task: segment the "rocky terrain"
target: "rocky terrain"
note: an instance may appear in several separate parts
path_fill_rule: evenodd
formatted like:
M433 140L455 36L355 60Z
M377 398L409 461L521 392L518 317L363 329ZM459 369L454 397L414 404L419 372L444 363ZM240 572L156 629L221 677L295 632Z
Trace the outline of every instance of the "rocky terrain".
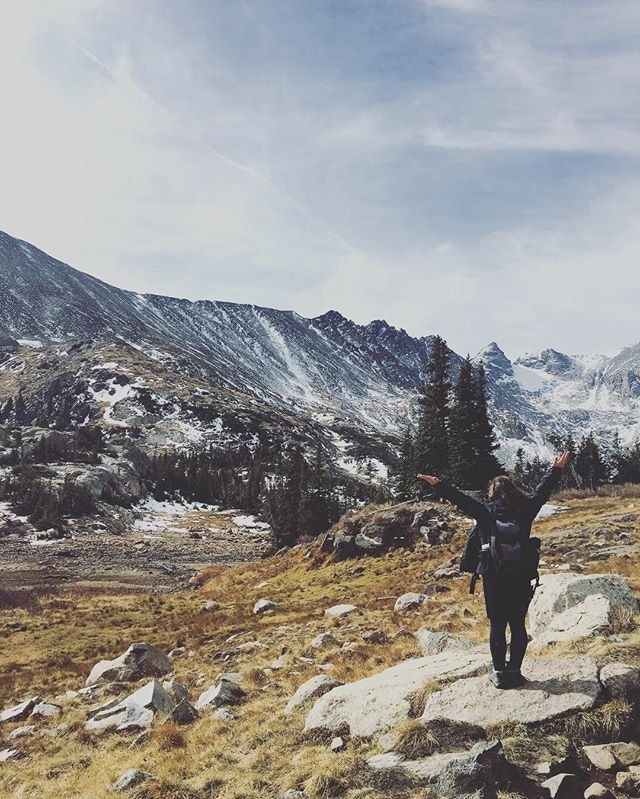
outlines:
M5 645L0 652L0 792L8 797L108 797L218 799L430 799L434 797L624 797L640 795L640 629L638 625L640 498L627 488L614 495L565 500L546 509L535 530L543 539L543 575L530 612L531 647L523 669L529 681L523 688L500 692L489 683L485 624L481 595L468 595L468 578L459 575L455 563L470 523L444 504L418 503L353 512L322 539L249 564L206 568L188 592L147 596L93 592L78 586L60 587L50 596L30 597L6 591L0 626Z

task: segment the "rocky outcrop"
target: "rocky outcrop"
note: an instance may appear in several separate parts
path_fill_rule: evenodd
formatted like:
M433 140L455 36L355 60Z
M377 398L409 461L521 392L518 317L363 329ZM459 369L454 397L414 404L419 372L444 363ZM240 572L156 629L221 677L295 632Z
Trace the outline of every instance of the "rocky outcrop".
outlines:
M367 554L376 555L395 548L412 548L420 539L430 545L435 545L450 540L451 534L448 514L441 509L432 505L415 506L405 503L383 510L378 510L366 515L345 515L330 532L324 544L325 548L333 551L338 560Z
M582 657L571 659L529 659L526 664L527 683L522 689L502 691L494 687L485 675L458 680L450 685L428 696L421 721L426 724L436 719L456 721L461 719L484 728L505 722L538 723L574 711L585 710L593 707L601 692L597 666L591 658Z
M544 576L529 609L530 631L536 644L542 645L555 642L596 635L608 629L617 614L636 613L639 604L622 576L607 574L583 574L565 573Z
M473 675L486 668L486 655L474 653L456 652L421 658L409 659L370 677L335 688L317 700L306 718L305 731L321 728L337 731L347 726L352 735L368 737L387 730L408 718L411 705L410 696L432 680L455 679Z
M394 607L394 612L403 612L419 608L428 598L426 594L412 592L408 592L397 598Z
M24 721L30 716L35 706L41 701L39 697L36 696L25 700L17 705L7 708L0 713L0 722L11 722L9 723Z
M601 669L600 676L601 681L605 690L611 698L630 699L640 695L640 668L623 663L615 662L606 665Z
M324 611L324 616L328 618L340 618L350 614L359 612L359 610L356 606L348 604L339 604L329 608Z
M300 685L287 704L285 708L285 713L290 713L297 707L313 698L319 697L331 690L342 685L342 683L334 678L327 675L318 675L311 678L301 685Z
M195 706L198 711L207 708L215 709L224 706L238 704L243 701L246 695L244 690L234 681L221 677L218 682L200 694Z
M439 654L446 652L455 652L475 650L481 649L486 650L486 646L477 644L462 636L439 631L432 631L421 627L416 636L423 655L427 656Z
M120 776L112 785L114 791L121 792L131 790L146 781L156 779L150 774L137 769L131 769L120 775Z
M135 643L130 646L124 654L112 661L101 661L95 665L86 681L87 686L102 682L118 681L123 682L131 682L146 677L160 677L173 672L173 664L167 655L157 647L144 643Z
M179 723L188 723L196 718L196 711L188 702L186 689L178 683L171 681L160 682L154 679L126 697L110 701L95 711L84 727L89 731L115 729L119 732L139 731L149 728L158 714L164 715Z

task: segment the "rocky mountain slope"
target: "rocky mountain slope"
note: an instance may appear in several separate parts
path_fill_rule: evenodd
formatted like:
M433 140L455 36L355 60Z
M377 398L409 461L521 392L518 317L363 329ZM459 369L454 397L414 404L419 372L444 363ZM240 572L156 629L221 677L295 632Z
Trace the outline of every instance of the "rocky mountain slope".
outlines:
M53 380L63 366L72 341L84 341L86 363L107 370L97 342L105 342L128 353L137 349L146 370L151 359L161 373L171 372L178 392L198 379L200 391L210 391L226 398L228 416L249 406L280 424L283 413L300 426L321 425L338 449L348 450L362 434L371 442L381 434L396 438L415 411L414 393L424 379L432 337L414 338L381 320L358 326L334 310L309 320L294 312L226 302L189 300L123 291L65 265L29 244L0 232L0 333L5 336L6 368L19 378L20 363L34 360L33 349L44 347L38 367ZM549 434L579 436L590 428L601 434L619 430L624 441L631 441L640 431L640 344L626 349L616 356L570 356L550 350L511 362L495 342L476 355L488 368L490 401L504 459L508 462L521 444L529 454L549 455ZM113 407L132 400L131 388L109 394ZM206 431L210 439L228 436L224 418ZM0 386L3 398L21 382L16 378ZM161 419L170 419L175 410L171 405L158 411ZM462 358L451 352L452 376L456 372ZM24 376L25 391L31 382L28 370ZM106 364L120 362L117 352Z
M640 503L628 492L568 501L535 524L543 540L542 586L530 611L532 640L523 671L530 681L522 688L500 692L488 682L485 620L481 594L468 595L468 579L451 566L469 529L468 521L446 505L413 504L410 515L421 517L412 548L338 561L315 545L299 545L285 553L233 568L212 567L202 574L194 591L164 596L115 596L68 587L49 597L4 591L0 630L0 793L6 797L37 796L43 799L126 796L142 799L432 799L455 798L638 796L640 677L639 591ZM406 503L393 509L367 508L355 514L365 526L409 510Z

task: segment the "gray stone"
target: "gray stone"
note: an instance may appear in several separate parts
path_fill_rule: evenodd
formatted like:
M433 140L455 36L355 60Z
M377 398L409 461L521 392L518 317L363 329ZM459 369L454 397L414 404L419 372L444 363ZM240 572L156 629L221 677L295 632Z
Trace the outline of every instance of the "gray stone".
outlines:
M123 655L111 661L101 661L94 666L86 682L87 687L99 682L109 682L113 681L130 682L146 677L160 677L173 672L173 664L166 654L157 647L144 643L135 643L130 646Z
M434 782L449 763L463 759L467 756L467 752L444 753L438 753L422 758L414 760L405 760L401 754L393 751L373 756L367 760L367 765L374 770L389 770L402 772L408 775L419 778L428 782Z
M331 690L343 684L331 676L322 674L314 676L299 686L286 705L284 712L290 713L302 704L313 698L319 697Z
M482 649L486 649L486 647L475 643L459 635L455 635L439 631L433 631L421 628L416 635L422 653L426 656L455 651L468 651Z
M288 789L281 795L280 799L307 799L305 794L301 791L294 789Z
M493 686L486 675L461 679L439 691L432 693L427 699L421 721L425 724L437 718L457 721L461 719L484 728L504 722L536 723L574 711L589 709L593 707L601 691L596 664L592 659L585 657L572 659L531 659L527 662L526 675L529 681L522 689L500 690Z
M627 772L618 772L616 775L616 786L621 789L630 796L635 797L640 797L640 775Z
M8 738L10 741L24 737L28 737L34 735L38 728L34 725L27 725L16 728L9 734Z
M640 668L623 663L615 662L604 666L601 670L600 675L600 679L605 689L612 698L618 698L625 699L640 693Z
M177 703L174 709L170 713L170 717L172 721L180 725L190 724L198 718L198 713L194 706L190 704L186 698Z
M381 645L388 643L388 637L384 631L380 629L373 630L367 631L362 635L362 640L368 644Z
M274 612L278 607L276 603L271 600L265 599L258 599L253 608L253 615L260 615L269 612Z
M615 769L617 764L616 760L612 753L609 749L607 745L591 745L582 747L582 751L585 756L594 767L601 771L611 771Z
M228 721L233 721L237 719L237 716L232 713L227 707L219 707L212 713L212 717L217 720Z
M476 799L495 799L498 791L504 784L509 782L509 774L512 768L504 756L502 745L499 741L481 741L474 746L465 757L454 759L443 767L435 780L436 792L438 796L456 797L456 799L472 795Z
M385 731L407 719L410 708L410 695L421 688L429 681L435 679L453 679L476 674L486 669L486 658L485 654L457 652L422 658L408 659L377 674L333 689L316 701L306 719L305 730L324 728L337 731L344 725L348 726L351 734L366 737Z
M355 612L359 612L359 610L356 606L348 604L338 604L340 605L333 606L325 610L324 613L325 617L333 618L337 618L346 616Z
M31 716L51 717L58 715L62 712L62 707L53 703L45 702L41 702L36 704L32 711Z
M337 736L332 739L330 746L330 749L335 752L342 751L346 745L344 740L341 736Z
M320 649L333 647L338 645L337 639L329 632L323 632L314 638L311 642L311 646Z
M124 714L116 728L120 732L143 731L150 728L154 718L154 712L149 708L144 707L130 700L125 707Z
M26 758L26 753L20 750L7 748L7 749L0 750L0 763L19 760Z
M562 773L554 776L542 783L542 787L547 791L551 799L578 799L580 792L578 779L575 775L567 773Z
M243 689L235 683L221 678L215 685L211 686L201 694L197 701L195 706L198 711L207 708L217 708L226 705L232 705L240 703L244 699L246 695Z
M634 742L618 742L608 744L609 751L612 753L618 765L624 768L640 764L640 745Z
M554 642L593 636L607 631L617 612L636 612L638 608L637 601L623 577L609 574L586 574L564 573L560 574L545 574L531 604L529 611L530 630L536 644L542 645Z
M175 687L177 683L169 682L165 683L172 690L174 695L165 689L162 683L154 679L149 682L125 698L111 701L94 712L91 718L85 723L85 729L92 731L115 728L121 732L147 729L153 721L156 714L161 713L169 715L175 709L179 696L186 695L185 689L180 686L182 690L178 693Z
M605 786L600 783L596 782L587 787L584 793L584 799L616 799L615 795Z
M41 702L41 698L37 696L25 700L17 705L11 707L4 710L0 713L0 722L8 722L13 723L26 720L31 714L35 706Z
M408 592L397 598L394 607L394 612L402 612L419 608L428 599L427 595L413 592Z
M112 786L115 791L120 792L130 790L136 787L146 781L156 779L150 774L134 768L125 772L114 782Z
M202 612L211 612L219 610L221 606L219 602L212 600L207 600L201 605L200 610Z

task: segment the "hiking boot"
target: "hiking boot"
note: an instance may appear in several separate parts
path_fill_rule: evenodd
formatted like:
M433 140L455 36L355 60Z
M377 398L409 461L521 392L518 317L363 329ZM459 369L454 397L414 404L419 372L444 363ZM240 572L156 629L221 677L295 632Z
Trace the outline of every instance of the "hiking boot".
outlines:
M489 678L492 683L496 688L501 689L505 689L511 687L511 685L508 680L506 671L497 671L493 668L490 673Z
M511 687L521 687L525 685L528 681L522 674L520 669L511 667L507 664L505 672L506 679L507 679Z

